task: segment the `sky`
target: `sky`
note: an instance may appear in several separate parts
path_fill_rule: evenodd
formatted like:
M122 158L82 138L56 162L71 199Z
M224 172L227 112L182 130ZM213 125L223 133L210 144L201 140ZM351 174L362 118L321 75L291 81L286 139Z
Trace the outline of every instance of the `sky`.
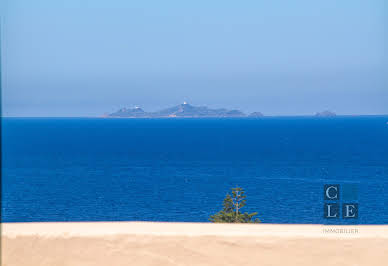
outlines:
M247 112L259 111L267 115L309 115L326 109L341 114L388 114L388 4L383 0L330 0L258 1L198 0L194 1L148 0L137 1L117 0L2 0L0 4L1 26L2 106L3 116L98 116L115 111L122 107L139 106L149 112L185 102L200 106L234 108Z

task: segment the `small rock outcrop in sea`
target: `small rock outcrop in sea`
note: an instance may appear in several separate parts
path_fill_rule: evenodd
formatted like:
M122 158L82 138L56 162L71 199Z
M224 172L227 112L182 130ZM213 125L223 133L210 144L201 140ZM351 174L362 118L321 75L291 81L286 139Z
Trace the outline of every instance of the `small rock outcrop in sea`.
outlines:
M212 109L205 106L194 106L184 102L184 103L173 107L154 112L146 112L139 107L127 109L128 108L123 108L113 113L108 115L108 117L116 117L139 118L167 118L171 117L184 118L208 118L247 117L260 117L264 116L259 112L256 112L248 116L239 110L231 110L223 108L217 109Z
M249 117L254 118L260 118L265 116L260 112L254 112L250 114L249 113Z
M315 116L318 117L335 117L336 115L336 113L326 110L326 111L316 113Z

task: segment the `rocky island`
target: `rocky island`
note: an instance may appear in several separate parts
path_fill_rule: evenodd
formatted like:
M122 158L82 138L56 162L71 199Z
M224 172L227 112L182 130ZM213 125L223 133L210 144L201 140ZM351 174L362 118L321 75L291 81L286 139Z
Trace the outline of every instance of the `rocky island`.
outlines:
M315 116L318 117L336 117L336 113L326 110L326 111L316 113Z
M249 113L249 117L253 118L257 118L264 117L264 115L260 112L254 112L250 114Z
M123 108L113 113L107 115L106 117L119 118L228 118L228 117L232 118L247 117L256 118L263 117L263 114L259 112L255 112L249 115L244 113L239 110L229 110L224 108L216 109L212 109L205 106L194 106L185 102L179 105L154 112L145 112L142 108L138 107L132 108Z

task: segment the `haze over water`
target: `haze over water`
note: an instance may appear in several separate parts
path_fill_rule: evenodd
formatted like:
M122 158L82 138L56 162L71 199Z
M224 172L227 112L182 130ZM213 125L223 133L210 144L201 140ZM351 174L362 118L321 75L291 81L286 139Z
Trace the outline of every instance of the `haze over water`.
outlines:
M322 110L330 110L340 114L388 114L387 6L385 0L265 1L248 0L243 2L221 0L205 1L147 0L143 1L105 0L84 1L74 0L61 1L41 0L3 0L0 4L2 23L3 115L25 117L100 116L106 112L111 113L123 107L131 108L137 105L148 111L154 111L186 101L196 106L206 105L211 108L238 109L247 113L258 111L266 115L311 115Z

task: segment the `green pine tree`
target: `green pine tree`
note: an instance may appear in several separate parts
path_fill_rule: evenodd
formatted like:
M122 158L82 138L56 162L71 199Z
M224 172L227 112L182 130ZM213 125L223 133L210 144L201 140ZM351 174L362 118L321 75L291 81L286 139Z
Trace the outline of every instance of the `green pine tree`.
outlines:
M209 218L210 221L216 223L260 223L260 220L257 218L253 218L258 214L255 212L250 214L246 212L241 214L241 209L245 206L246 202L245 198L246 198L244 190L241 187L231 188L231 196L228 192L223 202L223 209Z

